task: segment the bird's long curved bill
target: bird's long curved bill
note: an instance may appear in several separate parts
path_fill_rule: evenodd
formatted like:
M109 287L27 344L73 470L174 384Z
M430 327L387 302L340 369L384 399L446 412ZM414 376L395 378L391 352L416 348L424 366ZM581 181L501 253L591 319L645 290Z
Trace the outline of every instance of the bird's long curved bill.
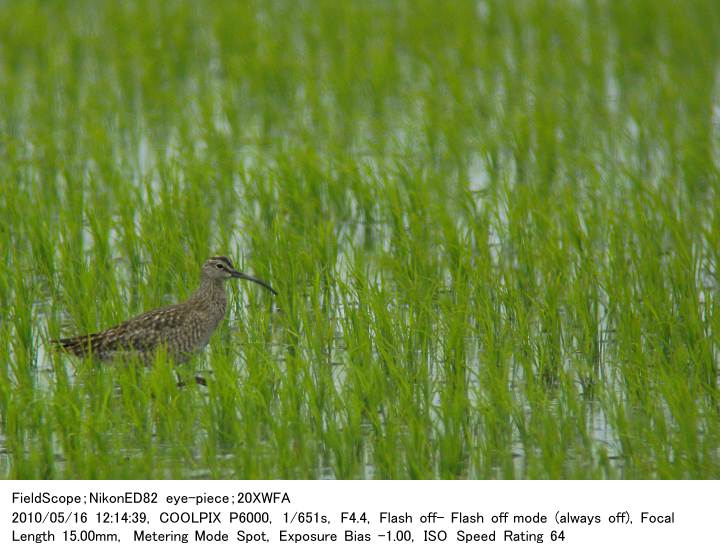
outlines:
M277 291L273 288L267 283L257 278L239 271L233 269L231 272L231 276L237 278L247 280L258 284L266 288L275 295L277 295Z

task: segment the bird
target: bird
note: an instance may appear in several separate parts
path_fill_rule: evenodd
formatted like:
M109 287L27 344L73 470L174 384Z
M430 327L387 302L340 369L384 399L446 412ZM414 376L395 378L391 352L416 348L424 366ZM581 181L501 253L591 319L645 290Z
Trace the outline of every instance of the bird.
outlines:
M212 334L226 314L227 297L224 283L233 278L251 281L269 290L275 296L278 292L264 281L235 269L230 259L225 256L212 256L202 264L199 285L193 294L184 302L151 310L100 332L51 340L56 349L83 358L90 357L104 362L122 358L136 357L146 366L152 363L158 349L164 349L172 362L179 364L186 362L193 354L202 350L208 344Z

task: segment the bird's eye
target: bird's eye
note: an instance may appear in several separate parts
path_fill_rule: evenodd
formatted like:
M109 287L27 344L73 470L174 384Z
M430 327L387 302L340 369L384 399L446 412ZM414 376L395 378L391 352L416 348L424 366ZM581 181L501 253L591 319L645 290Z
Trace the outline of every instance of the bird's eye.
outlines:
M216 264L216 268L220 269L224 269L223 268L222 264Z

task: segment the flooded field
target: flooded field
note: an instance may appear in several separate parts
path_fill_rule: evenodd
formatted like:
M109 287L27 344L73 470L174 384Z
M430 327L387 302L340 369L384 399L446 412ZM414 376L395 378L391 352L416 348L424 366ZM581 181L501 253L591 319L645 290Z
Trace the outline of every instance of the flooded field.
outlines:
M710 0L681 5L673 1L275 2L177 2L152 4L100 2L4 3L0 11L0 477L23 478L717 478L720 474L720 414L718 279L720 244L720 4ZM204 352L180 367L160 358L147 369L136 364L81 361L52 351L49 339L104 329L141 312L185 299L197 287L201 262L211 255L230 255L238 268L272 283L277 298L245 281L228 285L229 312ZM176 377L204 376L208 385L177 388Z

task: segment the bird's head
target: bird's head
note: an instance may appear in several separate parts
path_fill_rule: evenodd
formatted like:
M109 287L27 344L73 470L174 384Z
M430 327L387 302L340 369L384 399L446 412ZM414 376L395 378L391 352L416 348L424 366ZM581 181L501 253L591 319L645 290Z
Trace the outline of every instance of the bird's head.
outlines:
M236 270L228 257L222 256L210 257L205 261L201 269L201 275L204 279L208 279L222 281L232 278L238 278L254 282L266 288L276 295L277 293L269 284L259 279L252 276Z

